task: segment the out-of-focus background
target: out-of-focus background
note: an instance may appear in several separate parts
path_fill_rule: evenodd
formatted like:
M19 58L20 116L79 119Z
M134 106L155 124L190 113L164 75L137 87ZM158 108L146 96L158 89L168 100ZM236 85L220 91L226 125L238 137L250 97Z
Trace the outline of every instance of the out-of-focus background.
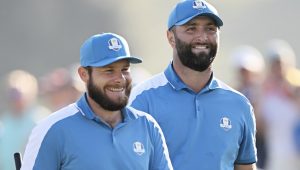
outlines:
M21 68L33 73L38 76L43 75L55 67L62 66L66 66L79 60L79 49L82 43L85 39L93 34L104 32L114 32L122 35L129 41L131 48L131 53L138 56L141 56L144 60L143 66L152 73L157 73L166 67L171 58L171 49L166 39L166 26L169 12L177 0L170 0L166 1L158 0L139 1L135 0L116 1L106 0L74 0L70 1L64 0L25 0L21 1L13 0L0 0L0 41L1 59L0 76L3 76L12 69ZM300 1L292 0L236 0L224 1L210 0L209 2L216 6L224 22L224 27L221 28L221 39L220 50L215 63L215 74L230 84L233 76L229 73L230 69L229 53L236 46L240 44L248 44L253 45L263 51L265 43L271 39L276 38L286 39L293 47L298 55L300 52L300 36L299 32L300 26L299 19L300 15L299 11ZM299 65L300 59L297 60Z
M0 106L1 110L9 109L6 80L9 73L14 70L21 69L31 73L39 84L38 97L43 96L42 103L46 103L45 94L55 95L57 90L55 87L61 87L65 93L64 85L71 82L65 73L74 69L74 63L79 62L79 49L84 40L94 34L104 32L113 32L124 36L128 41L132 55L140 56L144 61L132 74L138 78L143 79L142 72L146 75L155 74L163 70L171 60L172 50L167 41L166 36L167 21L169 13L177 0L150 0L146 1L130 0L117 1L103 0L0 0L0 54L1 58L0 71ZM296 57L294 63L296 67L300 65L300 24L299 20L300 14L299 10L300 1L292 0L228 0L224 1L210 0L209 2L217 8L224 23L221 29L219 53L214 63L214 74L227 83L235 87L240 84L232 56L233 51L240 45L248 45L257 49L262 54L267 66L269 60L267 56L267 44L273 39L282 39L289 43ZM57 103L48 109L52 111L61 107L58 101L61 97L51 100ZM293 80L300 79L299 74L294 74ZM10 97L17 98L17 94L13 93ZM260 74L266 74L265 70ZM0 124L0 136L1 134L1 122Z

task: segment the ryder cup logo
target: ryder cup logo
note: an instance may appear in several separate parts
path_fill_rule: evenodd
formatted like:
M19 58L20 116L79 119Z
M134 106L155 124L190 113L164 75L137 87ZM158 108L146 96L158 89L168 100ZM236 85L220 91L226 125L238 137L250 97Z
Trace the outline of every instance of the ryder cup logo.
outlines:
M140 142L136 141L138 142L134 142L133 145L133 150L136 154L141 155L145 153L144 145Z
M120 42L117 38L112 38L108 41L109 47L109 49L116 51L120 50L122 47L121 43Z
M200 0L195 0L193 3L193 8L196 9L202 9L206 8L205 4L203 4L205 3Z
M223 117L220 121L220 127L224 129L226 131L230 130L232 127L230 119L226 117Z

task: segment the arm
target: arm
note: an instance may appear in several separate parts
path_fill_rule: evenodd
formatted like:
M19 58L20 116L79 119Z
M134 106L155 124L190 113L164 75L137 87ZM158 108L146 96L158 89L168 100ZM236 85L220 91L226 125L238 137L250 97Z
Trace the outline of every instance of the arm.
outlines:
M24 155L21 170L28 170L37 169L50 170L59 169L60 163L60 155L61 148L58 143L58 142L62 140L57 138L61 138L59 134L55 133L56 130L50 129L46 127L43 125L38 125L38 126L34 128L30 136Z
M243 165L237 165L237 163L234 167L234 170L256 170L256 165L255 164Z
M256 131L256 126L253 108L249 102L248 101L246 106L245 104L245 113L244 111L245 120L243 126L243 132L242 130L240 145L238 153L237 158L234 163L236 168L244 170L244 168L250 167L257 162L256 151L256 145L255 141L256 141L255 137Z
M152 121L151 124L153 123L153 125L149 127L153 127L151 135L152 134L153 134L152 138L153 148L154 150L151 156L150 163L150 170L173 170L173 169L169 155L168 149L166 143L163 133L160 127L156 121L151 117L150 120Z

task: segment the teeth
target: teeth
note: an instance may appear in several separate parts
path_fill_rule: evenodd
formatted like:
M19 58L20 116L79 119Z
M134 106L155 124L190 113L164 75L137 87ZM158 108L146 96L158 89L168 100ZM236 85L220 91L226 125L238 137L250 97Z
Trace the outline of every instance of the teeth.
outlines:
M206 49L208 47L204 46L200 45L202 46L197 45L199 46L194 46L194 48L199 49Z
M120 92L124 90L124 88L109 88L108 90L112 91L113 92Z

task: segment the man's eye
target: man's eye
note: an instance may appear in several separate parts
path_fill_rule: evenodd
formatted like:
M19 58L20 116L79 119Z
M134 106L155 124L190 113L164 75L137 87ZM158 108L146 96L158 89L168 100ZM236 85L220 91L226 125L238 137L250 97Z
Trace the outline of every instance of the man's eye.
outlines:
M122 71L125 72L129 72L130 69L128 68L123 68Z
M189 27L188 26L187 31L194 31L195 29L195 27Z
M114 71L112 70L105 70L105 73L112 73Z
M217 30L217 28L215 27L207 27L206 30L210 32L216 32Z

